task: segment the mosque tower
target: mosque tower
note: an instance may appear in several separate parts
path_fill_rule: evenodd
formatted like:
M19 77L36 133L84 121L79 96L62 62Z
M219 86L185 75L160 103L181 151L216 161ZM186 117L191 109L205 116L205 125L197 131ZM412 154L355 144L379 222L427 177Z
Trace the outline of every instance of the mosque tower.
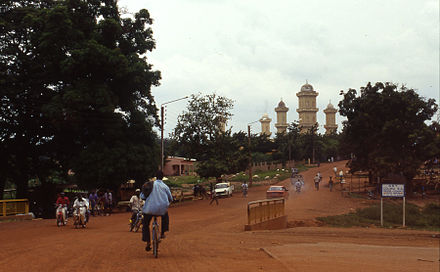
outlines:
M326 130L326 132L324 132L328 135L336 132L337 128L337 126L335 116L337 111L331 103L330 101L327 107L324 111L324 112L326 115L326 123L324 126L324 127Z
M289 109L281 99L281 100L275 110L277 114L277 122L275 125L275 126L277 129L277 133L285 133L288 126L287 121L287 113Z
M260 121L261 125L261 135L265 135L269 137L271 135L270 128L270 123L272 120L268 115L266 112L259 121Z
M312 85L310 85L306 80L306 84L303 85L300 90L297 94L299 105L297 111L299 115L299 125L301 129L300 133L305 133L317 123L316 114L318 112L318 108L316 108L316 97L318 96L318 92L315 92Z

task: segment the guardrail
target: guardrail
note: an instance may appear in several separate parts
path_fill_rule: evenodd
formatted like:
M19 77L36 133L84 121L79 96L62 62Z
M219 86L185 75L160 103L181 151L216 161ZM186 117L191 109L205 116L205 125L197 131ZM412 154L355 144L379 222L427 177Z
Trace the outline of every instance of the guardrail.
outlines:
M284 215L284 211L285 199L283 198L276 198L272 199L268 199L256 201L249 202L247 207L248 225L258 223L279 217Z
M28 199L10 199L8 200L0 200L0 216L6 216L20 214L28 214L29 212L29 203Z

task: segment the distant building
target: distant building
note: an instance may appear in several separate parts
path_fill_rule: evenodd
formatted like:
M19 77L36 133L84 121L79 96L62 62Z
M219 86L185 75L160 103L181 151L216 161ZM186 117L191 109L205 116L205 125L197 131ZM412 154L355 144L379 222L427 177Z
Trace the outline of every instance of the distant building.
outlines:
M297 111L299 114L299 125L301 129L300 132L305 133L310 129L317 123L316 114L318 112L318 108L316 106L316 97L318 96L318 92L315 92L312 85L307 82L301 87L300 91L296 94L298 98L298 103L299 103Z
M171 157L167 157L165 161L164 166L163 172L165 176L183 176L192 175L195 171L194 162L195 164L196 160L187 158L170 156Z
M219 127L219 129L221 133L225 133L226 131L226 122L227 122L226 118L223 117L223 114L220 118Z
M260 121L261 125L261 134L269 137L271 135L270 128L270 123L272 120L268 115L266 112L259 121Z
M285 133L288 126L287 121L287 113L289 109L282 100L281 100L278 105L275 109L277 116L277 121L275 125L275 126L277 129L277 133Z
M324 112L326 115L326 123L324 127L326 130L325 134L331 134L336 132L338 125L337 127L335 116L337 112L337 111L331 103L329 102L328 106L327 107L324 111Z

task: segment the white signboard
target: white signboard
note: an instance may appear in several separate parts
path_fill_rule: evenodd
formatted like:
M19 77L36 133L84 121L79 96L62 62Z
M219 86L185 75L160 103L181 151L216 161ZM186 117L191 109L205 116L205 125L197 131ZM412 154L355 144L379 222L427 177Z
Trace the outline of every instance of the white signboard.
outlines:
M382 184L382 197L405 197L405 185L403 184Z

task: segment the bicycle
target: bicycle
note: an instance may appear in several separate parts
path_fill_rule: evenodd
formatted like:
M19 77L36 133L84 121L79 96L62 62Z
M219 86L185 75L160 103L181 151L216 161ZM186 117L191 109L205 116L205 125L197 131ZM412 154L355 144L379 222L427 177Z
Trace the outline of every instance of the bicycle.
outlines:
M153 216L152 231L152 236L153 250L153 254L156 259L158 256L158 251L160 240L159 229L159 225L157 222L157 216L155 215Z
M131 219L130 222L130 226L129 228L130 232L134 230L136 232L137 232L142 224L142 222L143 216L142 211L138 211L137 215L136 213L136 218L134 222L133 223Z

